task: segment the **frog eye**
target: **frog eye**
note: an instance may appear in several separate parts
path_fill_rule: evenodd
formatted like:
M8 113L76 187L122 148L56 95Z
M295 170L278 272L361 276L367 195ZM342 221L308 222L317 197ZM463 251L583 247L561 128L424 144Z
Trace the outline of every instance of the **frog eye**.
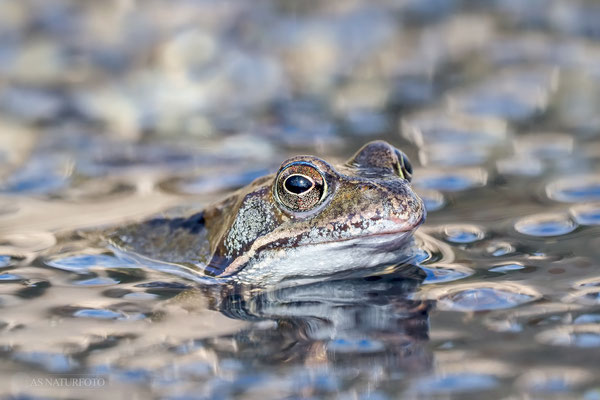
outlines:
M402 152L396 149L395 150L398 161L396 168L397 168L397 172L400 177L405 179L410 182L412 178L413 171L412 166L407 156Z
M288 209L297 212L308 211L314 208L324 197L326 190L326 182L319 170L311 164L304 162L296 162L288 165L281 169L276 179L275 186L275 196L278 202Z

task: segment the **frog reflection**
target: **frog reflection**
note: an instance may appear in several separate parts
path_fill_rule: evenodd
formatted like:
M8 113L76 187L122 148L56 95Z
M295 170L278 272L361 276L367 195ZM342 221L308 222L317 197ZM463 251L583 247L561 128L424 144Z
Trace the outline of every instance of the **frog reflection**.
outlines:
M276 326L253 325L249 328L227 337L208 339L202 343L202 347L212 348L221 359L234 358L254 365L262 365L266 367L277 364L313 366L326 365L330 371L350 367L368 370L374 365L382 366L388 374L400 371L416 372L430 369L432 356L425 346L428 340L430 303L411 299L412 295L424 278L424 272L417 267L404 265L391 274L341 280L323 281L305 285L268 290L254 291L244 286L215 286L203 289L200 296L209 296L211 307L231 318L252 321L274 321ZM184 301L187 296L199 295L195 291L180 294L174 301ZM218 343L230 339L235 345L220 349Z

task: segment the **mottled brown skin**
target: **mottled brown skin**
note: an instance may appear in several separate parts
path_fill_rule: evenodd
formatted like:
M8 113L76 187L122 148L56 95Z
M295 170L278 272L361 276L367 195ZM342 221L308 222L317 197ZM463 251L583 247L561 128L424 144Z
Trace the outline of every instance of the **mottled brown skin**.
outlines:
M360 258L363 237L370 252L380 245L389 253L395 247L401 248L400 243L424 220L425 214L423 203L410 187L408 178L410 174L404 166L405 156L386 142L378 141L367 144L343 165L335 167L314 156L298 156L284 162L278 173L259 178L246 187L235 192L220 202L206 208L202 215L195 214L196 219L202 218L203 227L202 236L207 242L196 258L196 265L204 263L205 274L223 278L233 278L243 282L274 282L286 278L286 271L295 276L309 274L326 275L343 269L341 252L353 252L351 259ZM321 200L309 210L293 210L282 203L280 197L281 185L276 190L276 179L290 165L299 162L315 167L325 180L326 188ZM165 219L181 239L187 219L178 224ZM135 230L128 230L129 241L134 249L139 248ZM327 271L327 257L334 257L338 265L331 271ZM319 248L323 248L323 260L318 259ZM339 247L340 243L348 243L348 247ZM172 256L169 261L182 262ZM311 249L304 258L303 250ZM164 251L158 258L165 258ZM181 244L174 243L179 249ZM307 265L302 265L305 258Z

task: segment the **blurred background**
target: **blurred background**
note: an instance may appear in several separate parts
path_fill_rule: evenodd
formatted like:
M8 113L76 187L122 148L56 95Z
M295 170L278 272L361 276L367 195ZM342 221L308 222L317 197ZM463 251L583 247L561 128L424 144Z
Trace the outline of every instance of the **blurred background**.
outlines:
M559 151L571 148L574 134L588 141L600 131L599 100L600 49L598 45L600 6L594 1L539 0L524 2L508 0L482 1L453 0L303 1L157 1L1 1L0 6L0 153L3 192L58 194L61 177L88 179L114 164L169 164L180 172L220 164L235 170L217 184L234 187L273 168L287 153L310 152L322 155L346 155L371 138L384 138L407 150L417 165L480 165L489 160L492 152L514 156L498 163L499 170L539 171L541 163L526 156L537 140L514 138L534 120L536 131L552 131L548 138ZM203 192L211 183L194 182L197 186L178 189Z

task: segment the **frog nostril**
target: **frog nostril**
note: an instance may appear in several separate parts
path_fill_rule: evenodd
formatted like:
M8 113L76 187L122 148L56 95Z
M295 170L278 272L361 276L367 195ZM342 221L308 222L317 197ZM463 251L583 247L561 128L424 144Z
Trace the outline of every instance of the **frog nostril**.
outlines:
M314 182L310 178L303 175L298 174L294 174L289 176L284 183L284 188L291 193L296 194L301 194L310 190L314 186Z

